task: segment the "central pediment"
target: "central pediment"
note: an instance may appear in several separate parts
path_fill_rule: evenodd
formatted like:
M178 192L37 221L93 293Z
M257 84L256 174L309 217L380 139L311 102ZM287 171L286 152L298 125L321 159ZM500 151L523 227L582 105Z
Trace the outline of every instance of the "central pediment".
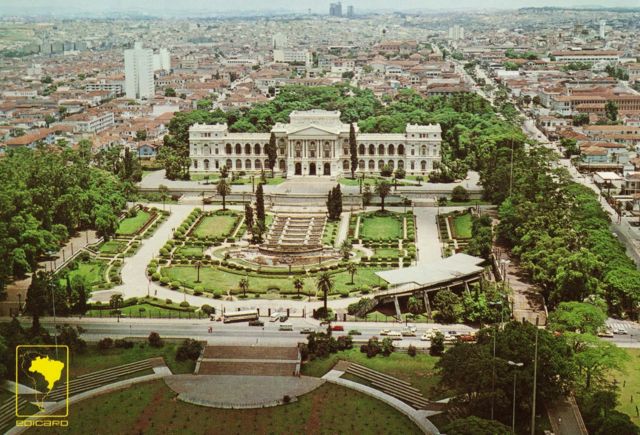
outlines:
M332 128L324 126L311 125L302 127L294 128L288 132L288 136L307 137L328 136L326 135L336 136L340 133L336 130L333 130Z

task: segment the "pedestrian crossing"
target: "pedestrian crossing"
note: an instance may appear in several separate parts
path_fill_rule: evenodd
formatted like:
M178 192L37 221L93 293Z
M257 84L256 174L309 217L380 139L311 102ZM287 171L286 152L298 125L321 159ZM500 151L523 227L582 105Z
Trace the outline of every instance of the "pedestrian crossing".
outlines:
M623 330L629 333L633 332L635 330L639 329L639 325L633 322L629 321L614 319L608 319L606 322L606 326L614 331L619 330Z

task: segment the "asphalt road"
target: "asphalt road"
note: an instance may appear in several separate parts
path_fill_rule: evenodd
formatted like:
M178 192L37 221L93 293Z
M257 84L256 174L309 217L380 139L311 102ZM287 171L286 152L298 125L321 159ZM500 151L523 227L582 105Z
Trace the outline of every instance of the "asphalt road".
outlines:
M86 331L81 335L85 340L96 341L106 337L117 338L132 337L145 338L153 331L158 332L163 338L192 338L206 341L210 344L259 344L266 345L293 344L306 341L306 336L300 332L304 327L323 332L327 326L320 326L318 321L307 318L290 318L287 322L293 324L293 331L278 331L280 322L271 322L266 317L261 319L264 323L264 328L248 326L247 322L225 324L206 320L185 320L171 319L164 320L150 319L122 319L118 322L117 318L103 319L87 318L83 319L73 318L58 319L56 324L80 325ZM341 332L335 331L335 335L347 334L351 330L359 330L362 335L354 335L354 339L366 340L374 336L381 338L380 331L384 329L401 332L405 324L386 322L334 322L333 325L341 325L345 330ZM413 325L418 329L415 337L406 337L395 342L398 347L408 347L410 343L417 347L424 347L428 342L420 341L420 336L429 329L437 329L446 334L450 330L459 333L466 333L476 330L470 326L457 324L453 325L427 324L421 323ZM43 326L52 331L54 326L52 317L40 320ZM207 331L212 326L212 333Z

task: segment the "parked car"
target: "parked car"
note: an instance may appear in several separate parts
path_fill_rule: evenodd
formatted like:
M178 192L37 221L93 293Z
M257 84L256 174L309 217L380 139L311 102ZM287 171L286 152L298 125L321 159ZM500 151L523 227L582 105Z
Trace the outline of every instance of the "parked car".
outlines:
M302 334L310 334L315 331L314 330L313 328L304 328L300 330L301 335Z
M432 338L432 334L426 333L425 333L421 335L420 340L423 341L430 341Z
M613 331L609 328L605 328L598 331L597 335L600 337L605 337L610 338L614 337L614 335Z
M332 331L344 331L344 327L341 325L333 325L331 328Z
M461 342L474 342L476 341L476 337L474 335L470 334L465 334L457 337Z
M413 330L409 329L404 329L401 331L401 335L404 336L416 336L416 332Z
M393 340L402 340L402 336L401 332L395 331L391 331L386 335Z
M444 338L444 342L449 343L455 343L457 340L457 336L448 334L445 334Z
M384 329L382 330L381 330L379 335L383 336L387 336L392 331L389 329Z
M279 331L293 331L293 325L290 323L281 323L279 326Z
M250 326L255 326L260 327L264 326L264 322L260 320L252 320L248 322L249 327Z

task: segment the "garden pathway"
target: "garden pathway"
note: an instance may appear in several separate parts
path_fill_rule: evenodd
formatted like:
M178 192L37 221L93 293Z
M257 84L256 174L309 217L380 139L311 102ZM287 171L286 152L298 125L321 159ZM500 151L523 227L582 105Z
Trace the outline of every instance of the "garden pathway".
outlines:
M338 231L334 245L336 247L340 247L345 240L347 239L348 235L349 226L349 222L351 214L350 212L342 212L341 219Z

